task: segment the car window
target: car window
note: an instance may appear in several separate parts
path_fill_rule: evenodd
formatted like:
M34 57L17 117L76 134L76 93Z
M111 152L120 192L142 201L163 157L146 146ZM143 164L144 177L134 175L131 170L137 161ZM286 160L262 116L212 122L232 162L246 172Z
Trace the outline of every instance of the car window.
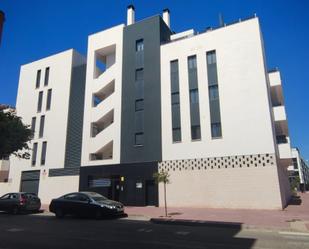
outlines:
M2 200L9 199L10 198L10 194L7 194L3 196L0 198Z
M17 199L17 194L10 194L9 199Z
M79 201L88 202L89 198L86 196L82 194L78 194L77 197L77 198Z
M65 196L64 195L64 199L69 200L78 200L78 194L74 193L75 194L69 194Z

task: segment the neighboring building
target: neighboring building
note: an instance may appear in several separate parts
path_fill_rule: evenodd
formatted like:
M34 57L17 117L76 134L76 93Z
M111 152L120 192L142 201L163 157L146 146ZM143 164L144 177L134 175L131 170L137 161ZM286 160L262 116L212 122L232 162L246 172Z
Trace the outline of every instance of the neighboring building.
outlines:
M44 202L62 193L79 189L98 192L129 205L163 205L163 190L154 183L153 174L162 170L169 171L171 182L167 188L169 206L186 206L240 208L281 209L287 204L290 194L287 167L292 164L289 136L280 76L277 70L268 73L259 22L257 17L207 30L201 33L190 30L175 34L171 31L169 10L164 10L162 19L159 15L135 22L135 9L131 4L128 8L127 25L123 24L89 36L84 108L72 109L71 115L84 116L82 143L80 137L73 143L82 147L74 150L74 161L66 158L73 150L66 139L74 137L66 128L66 122L71 120L67 112L61 111L64 124L46 114L46 130L42 139L34 137L34 154L41 155L42 142L47 141L46 166L39 166L38 162L33 170L41 169L41 178L34 184ZM42 64L31 63L28 70L22 68L17 105L17 112L29 125L34 117L41 119L40 115L36 115L37 95L41 90L30 89L29 82L35 82L36 71L49 66L47 57ZM22 172L31 169L30 162L23 163L24 167L15 174L10 174L17 188L28 184L27 180L35 178L32 173ZM66 111L73 96L62 90L57 106ZM55 64L65 70L56 74L62 78L69 68L55 55ZM56 81L68 87L70 79ZM53 140L58 140L57 147L50 147ZM83 91L77 91L81 100ZM80 129L80 118L76 124ZM61 109L54 109L58 115ZM28 76L24 79L26 71Z
M9 187L9 191L27 191L37 193L41 197L42 203L49 203L50 199L56 196L62 195L68 191L78 191L79 178L80 156L81 152L84 94L86 66L85 59L74 50L68 50L25 65L21 66L16 107L17 115L21 117L24 123L30 125L34 132L34 136L30 145L32 148L32 154L30 160L21 160L11 155L10 162L11 166L8 183Z
M5 16L4 12L0 10L0 43L1 45L1 41L2 35L3 27L5 20Z
M297 188L301 191L308 191L309 189L309 163L305 161L302 157L298 148L292 148L292 157L293 165L288 168L290 181L292 184L295 180L298 185L299 183L299 188Z

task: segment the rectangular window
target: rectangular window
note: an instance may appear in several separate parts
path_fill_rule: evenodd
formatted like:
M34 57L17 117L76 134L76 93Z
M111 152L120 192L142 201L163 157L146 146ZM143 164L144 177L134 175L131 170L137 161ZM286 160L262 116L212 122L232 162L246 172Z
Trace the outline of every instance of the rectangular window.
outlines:
M201 139L200 125L199 127L199 125L197 126L191 126L191 136L192 140L197 140Z
M292 158L293 165L294 169L298 169L298 165L297 158Z
M174 92L176 93L172 93L171 98L172 96L172 105L178 105L180 102L179 96L179 92Z
M47 143L46 141L42 143L41 159L41 165L45 165L46 157Z
M39 88L40 86L41 72L41 70L39 70L37 71L36 82L36 88Z
M144 49L144 44L143 39L139 39L141 40L137 40L136 43L136 51L138 52L139 51L143 51Z
M49 89L47 95L46 110L50 110L51 106L52 91L52 89Z
M181 140L181 129L179 128L173 128L173 142L180 142Z
M191 89L190 92L190 102L191 104L195 104L199 103L198 90L199 89Z
M170 62L170 70L171 90L171 104L172 124L172 136L173 142L181 142L181 122L180 105L179 84L179 75L178 64L178 60L174 60Z
M42 108L43 95L43 91L40 91L38 97L38 99L37 112L41 112Z
M218 100L219 98L218 85L211 85L213 86L209 86L209 99L212 100Z
M45 115L42 115L40 121L40 127L39 134L39 138L43 137L44 129L45 119Z
M144 143L144 133L140 132L141 133L135 133L135 145L143 145Z
M44 87L45 86L47 86L49 81L49 69L51 68L47 67L45 70Z
M143 69L136 69L135 75L135 79L136 81L140 81L144 79L144 76Z
M215 64L216 62L216 52L215 50L213 51L207 52L207 63L208 65Z
M33 167L36 163L37 152L37 148L38 144L36 143L33 144L32 153L32 157L31 164Z
M31 128L31 130L34 137L36 122L36 117L32 117Z
M139 100L135 100L135 111L139 111L144 110L144 100L142 99L137 99Z
M197 67L196 56L194 55L189 57L188 58L188 68L191 69L196 69Z
M221 129L221 123L212 123L211 126L211 134L213 138L217 138L222 136Z
M208 88L209 94L209 104L210 112L211 128L211 132L212 138L221 138L222 136L221 119L220 107L219 90L218 86L217 67L216 51L214 50L215 51L210 51L206 53L207 67Z

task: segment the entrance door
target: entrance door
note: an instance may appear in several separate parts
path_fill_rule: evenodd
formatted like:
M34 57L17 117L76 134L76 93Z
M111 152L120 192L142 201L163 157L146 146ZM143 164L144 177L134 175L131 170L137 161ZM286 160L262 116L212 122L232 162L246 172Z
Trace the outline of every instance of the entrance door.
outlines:
M150 206L154 206L156 205L155 196L155 191L156 185L154 181L155 180L146 180L146 205Z

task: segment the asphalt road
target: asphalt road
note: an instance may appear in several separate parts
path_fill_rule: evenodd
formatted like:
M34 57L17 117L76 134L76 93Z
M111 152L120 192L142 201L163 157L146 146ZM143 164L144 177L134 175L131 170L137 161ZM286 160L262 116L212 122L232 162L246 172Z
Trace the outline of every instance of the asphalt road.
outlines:
M138 221L126 219L104 220L82 219L74 218L56 219L54 216L41 214L33 215L21 215L13 216L8 214L0 213L0 249L15 249L19 248L24 249L59 249L57 248L76 249L82 248L89 249L103 248L112 249L116 248L135 249L156 249L160 248L203 249L231 249L237 248L245 249L258 248L265 249L267 248L274 249L278 248L309 249L309 236L301 233L283 233L266 231L248 230L241 230L239 226L212 227L204 226L190 226L178 225L156 224L146 221Z

